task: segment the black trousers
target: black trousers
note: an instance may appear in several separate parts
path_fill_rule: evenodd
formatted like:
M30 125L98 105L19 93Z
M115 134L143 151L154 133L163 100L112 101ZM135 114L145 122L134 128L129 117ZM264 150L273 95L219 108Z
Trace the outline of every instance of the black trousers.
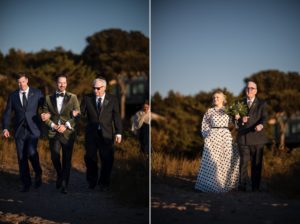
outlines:
M140 148L142 152L148 154L149 152L149 131L150 129L149 124L146 124L144 122L139 131L139 136Z
M247 183L248 177L248 162L251 161L251 176L252 190L259 190L261 179L262 166L263 154L264 145L239 145L240 161L240 186L245 187Z
M23 185L27 187L31 185L31 178L28 160L29 160L31 164L36 176L38 176L42 175L42 171L39 160L39 156L37 150L38 137L32 135L31 131L26 127L22 127L22 131L21 138L16 138L15 140L17 152L19 168L19 172L21 180Z
M112 170L114 159L114 151L113 142L111 139L107 139L103 138L101 131L95 131L97 132L90 135L86 134L85 144L86 152L85 157L84 157L87 170L86 171L86 178L88 182L91 186L98 184L106 186L109 186L110 182L110 178ZM99 177L98 170L99 170L98 165L98 151L101 163L100 175Z
M51 155L51 159L54 167L57 173L57 178L61 179L65 184L67 186L69 182L70 173L71 167L71 162L73 150L74 141L75 139L66 140L62 135L58 135L54 138L49 140ZM60 154L60 153L60 149L62 149L62 160Z

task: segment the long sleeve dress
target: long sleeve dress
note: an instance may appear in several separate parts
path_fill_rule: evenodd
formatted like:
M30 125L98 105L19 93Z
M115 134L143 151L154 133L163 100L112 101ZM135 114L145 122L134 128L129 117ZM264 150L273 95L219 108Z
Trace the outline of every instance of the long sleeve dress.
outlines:
M202 134L204 138L204 149L201 163L196 183L195 188L204 192L227 192L238 187L239 175L239 156L237 147L233 142L232 136L228 128L230 117L226 114L223 109L210 108L204 115L202 123Z

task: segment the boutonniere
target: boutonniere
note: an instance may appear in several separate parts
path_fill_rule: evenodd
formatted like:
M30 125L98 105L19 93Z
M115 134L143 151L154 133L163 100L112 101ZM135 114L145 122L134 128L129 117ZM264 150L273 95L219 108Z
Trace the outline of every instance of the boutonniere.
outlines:
M29 97L31 97L35 94L33 93L31 93L30 92Z

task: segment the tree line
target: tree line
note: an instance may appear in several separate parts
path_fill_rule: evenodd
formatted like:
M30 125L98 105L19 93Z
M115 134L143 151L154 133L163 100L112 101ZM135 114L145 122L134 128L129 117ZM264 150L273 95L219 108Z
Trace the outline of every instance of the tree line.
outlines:
M151 100L153 112L159 114L159 118L152 121L151 137L152 143L152 150L159 151L176 155L187 155L193 157L201 151L203 144L203 139L201 135L201 125L203 116L207 109L212 106L212 95L218 89L214 89L208 92L200 92L192 96L191 95L185 96L179 93L173 91L169 91L168 95L164 98L157 92L153 94ZM251 80L257 83L258 91L257 96L261 99L266 101L268 106L269 121L274 121L269 123L278 125L280 135L278 149L283 151L286 150L285 137L286 127L287 123L291 118L300 116L300 74L296 72L284 72L276 70L267 70L255 73L244 79L244 83ZM226 89L221 89L227 97L227 101L231 102L242 99L245 95L244 90L237 96ZM274 141L273 125L267 125L270 142Z
M13 48L5 55L0 51L0 109L2 113L9 93L17 88L15 74L18 72L26 72L30 76L29 85L41 89L45 95L54 91L56 87L54 76L59 73L64 73L68 75L68 90L76 94L80 97L84 94L92 91L92 81L100 74L107 79L108 83L117 84L120 91L120 95L122 118L125 118L125 112L127 85L127 81L138 76L143 76L149 80L149 38L145 36L139 31L132 31L128 32L120 29L108 29L96 33L86 38L87 44L82 53L78 54L63 49L63 47L58 47L53 50L42 50L38 52L25 52L21 50L17 50Z

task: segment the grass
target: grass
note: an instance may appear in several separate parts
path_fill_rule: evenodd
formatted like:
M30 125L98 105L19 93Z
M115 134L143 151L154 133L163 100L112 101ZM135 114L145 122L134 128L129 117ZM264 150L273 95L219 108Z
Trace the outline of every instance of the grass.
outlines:
M139 146L137 140L131 137L127 137L120 145L116 147L114 164L111 181L112 185L112 192L121 203L125 203L134 206L149 206L149 167L148 158L143 155L139 152ZM8 140L0 141L0 171L3 172L18 174L18 166L15 145L14 141L12 139ZM48 142L47 140L41 139L38 144L38 150L41 164L43 171L43 181L48 182L56 179L56 174L52 164ZM82 140L77 140L73 149L72 164L72 168L85 174L86 170L84 160L84 149Z
M266 182L269 191L278 195L282 195L294 198L300 198L300 149L295 149L289 153L279 153L275 155L272 151L266 148L264 152L263 166L262 179ZM186 179L195 180L198 172L201 161L201 157L197 157L193 159L189 159L182 157L178 158L170 155L159 152L152 152L151 164L152 182L164 182L171 181L173 184L174 178L181 179L188 178Z

